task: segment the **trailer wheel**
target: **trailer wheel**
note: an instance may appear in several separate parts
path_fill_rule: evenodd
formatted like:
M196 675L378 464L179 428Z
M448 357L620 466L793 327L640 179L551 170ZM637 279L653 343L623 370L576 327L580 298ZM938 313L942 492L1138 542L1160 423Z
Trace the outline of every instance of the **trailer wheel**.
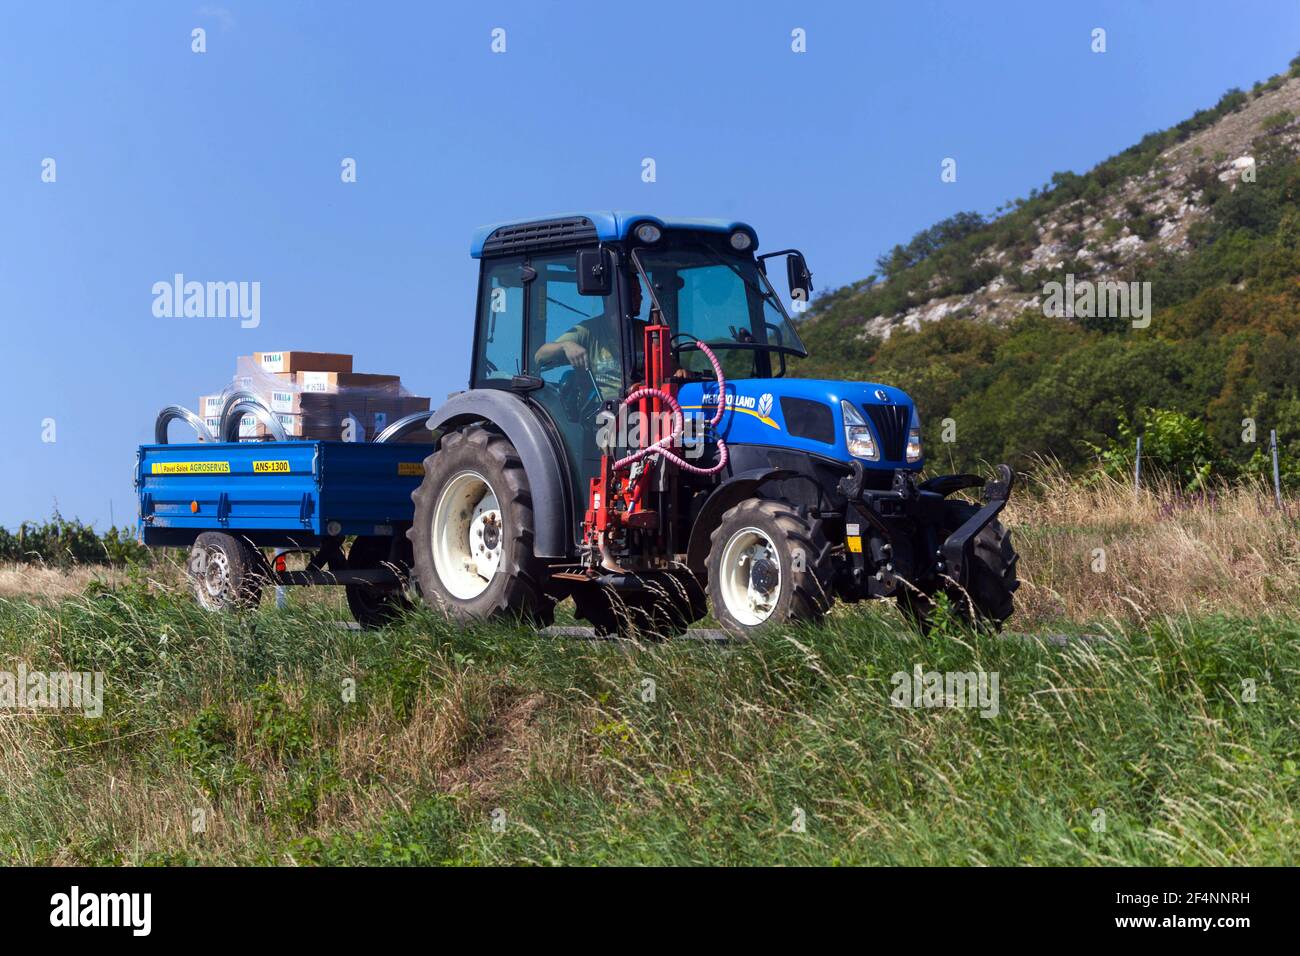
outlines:
M187 574L192 592L200 606L209 611L224 612L256 608L260 600L264 577L263 562L259 553L244 540L224 532L203 532L197 537L187 560Z
M347 556L346 563L347 570L362 570L389 567L397 573L403 583L393 586L376 586L361 584L351 584L344 586L347 604L355 620L365 629L377 629L392 623L412 606L405 593L405 584L410 572L410 542L403 539L396 542L398 558L390 560L393 538L385 536L360 536L354 541Z
M437 451L424 460L425 478L412 495L415 505L413 526L407 534L412 542L416 584L422 599L460 621L518 616L544 624L554 607L541 591L542 567L533 552L533 506L527 477L515 447L504 437L477 425L444 435Z
M828 611L833 601L832 588L833 568L831 550L819 519L810 518L787 502L751 498L728 510L712 533L708 559L708 593L715 617L726 631L736 636L746 636L794 621L816 621Z

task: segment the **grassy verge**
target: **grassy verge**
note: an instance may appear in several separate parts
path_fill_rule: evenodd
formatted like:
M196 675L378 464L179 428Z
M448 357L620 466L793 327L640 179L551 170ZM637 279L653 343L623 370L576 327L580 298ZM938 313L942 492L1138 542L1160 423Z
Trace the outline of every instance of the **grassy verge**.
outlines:
M109 593L38 604L0 599L0 669L101 669L106 679L103 717L0 713L0 860L18 863L991 863L1293 864L1300 861L1294 804L1300 793L1300 729L1297 713L1300 617L1279 611L1249 616L1148 616L1126 625L1057 626L1070 640L944 633L924 640L883 609L844 610L821 627L727 648L689 641L657 646L561 639L497 627L457 628L424 611L379 634L346 630L337 603L317 601L234 619L203 615L181 594L137 581ZM924 671L998 673L997 716L971 709L892 706L893 674Z

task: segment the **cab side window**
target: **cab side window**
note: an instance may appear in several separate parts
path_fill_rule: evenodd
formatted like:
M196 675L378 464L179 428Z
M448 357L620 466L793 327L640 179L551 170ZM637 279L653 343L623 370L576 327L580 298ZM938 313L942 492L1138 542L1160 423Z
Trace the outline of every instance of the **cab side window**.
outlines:
M473 384L477 387L485 384L508 383L514 376L522 374L526 366L524 354L524 303L523 260L518 257L485 263L480 285L479 326L476 332L476 349L474 359Z
M546 256L535 256L528 261L538 274L532 285L529 309L530 341L529 350L534 359L532 371L548 383L563 384L574 374L578 379L567 387L583 394L598 391L601 398L614 399L622 393L623 377L620 325L614 313L614 298L578 295L575 253ZM576 368L565 358L553 355L548 362L538 361L539 349L547 343L560 343L574 342L584 349L583 364Z

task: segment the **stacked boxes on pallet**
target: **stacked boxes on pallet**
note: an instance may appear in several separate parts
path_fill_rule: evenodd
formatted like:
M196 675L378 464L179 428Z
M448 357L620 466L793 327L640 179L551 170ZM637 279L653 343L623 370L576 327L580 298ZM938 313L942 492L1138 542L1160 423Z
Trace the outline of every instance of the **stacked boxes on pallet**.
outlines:
M352 355L295 351L259 352L239 358L233 383L220 394L199 396L200 414L215 434L218 430L221 410L232 391L252 392L272 411L289 439L371 441L391 423L413 413L430 410L430 398L411 395L397 375L352 372ZM267 428L251 415L241 419L240 437L270 437ZM416 439L427 440L427 436L415 435Z

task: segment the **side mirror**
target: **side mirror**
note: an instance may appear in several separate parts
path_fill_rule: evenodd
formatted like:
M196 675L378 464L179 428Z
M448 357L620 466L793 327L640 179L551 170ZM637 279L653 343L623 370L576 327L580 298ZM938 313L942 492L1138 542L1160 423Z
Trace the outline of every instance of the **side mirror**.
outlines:
M609 263L609 254L602 248L591 250L580 250L577 256L577 291L581 296L609 296L612 291L613 271Z
M787 276L791 299L797 301L809 302L811 296L812 288L812 275L809 270L803 255L797 251L791 251L786 259Z

